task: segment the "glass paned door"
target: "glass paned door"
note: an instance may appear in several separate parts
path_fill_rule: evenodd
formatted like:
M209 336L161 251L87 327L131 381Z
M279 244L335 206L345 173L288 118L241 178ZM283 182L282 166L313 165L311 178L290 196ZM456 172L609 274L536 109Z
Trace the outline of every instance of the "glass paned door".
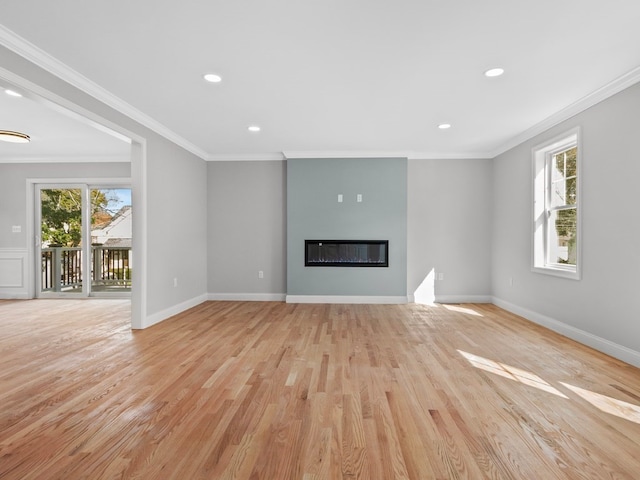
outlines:
M37 293L39 297L80 296L129 296L131 289L132 267L132 213L130 188L111 188L83 185L40 185L36 188L38 236L36 242L37 273Z
M131 189L127 188L91 188L90 192L91 210L91 290L93 294L107 294L131 291L132 259L132 222Z
M84 277L83 232L84 219L83 214L83 188L38 188L39 200L39 220L40 234L38 238L40 264L39 285L39 294L68 295L87 295L83 286Z

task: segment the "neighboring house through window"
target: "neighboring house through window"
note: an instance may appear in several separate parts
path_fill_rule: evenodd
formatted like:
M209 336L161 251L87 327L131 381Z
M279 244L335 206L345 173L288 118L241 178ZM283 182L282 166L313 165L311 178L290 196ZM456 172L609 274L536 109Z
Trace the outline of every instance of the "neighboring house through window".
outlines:
M559 137L533 148L533 180L534 184L533 215L533 271L575 279L580 279L581 250L580 237L580 143L579 139L580 131L576 128Z

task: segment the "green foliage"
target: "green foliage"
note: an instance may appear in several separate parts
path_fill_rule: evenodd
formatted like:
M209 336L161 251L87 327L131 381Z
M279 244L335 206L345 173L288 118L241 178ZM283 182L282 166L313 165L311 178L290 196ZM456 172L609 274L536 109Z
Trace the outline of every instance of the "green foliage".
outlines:
M66 247L75 247L80 246L82 237L82 201L80 189L42 189L41 194L41 235L43 243L62 245ZM99 212L104 212L109 200L101 190L91 190L91 213L93 218Z
M111 278L122 280L126 280L130 281L132 277L131 276L132 269L130 267L127 267L123 268L119 268L113 269L109 271L110 275L110 279Z
M577 146L560 153L555 156L555 167L563 179L564 187L563 189L565 205L576 205L577 199ZM575 264L576 252L577 212L576 207L558 210L555 225L557 234L566 244L568 248L568 259L559 259L559 263L564 263Z

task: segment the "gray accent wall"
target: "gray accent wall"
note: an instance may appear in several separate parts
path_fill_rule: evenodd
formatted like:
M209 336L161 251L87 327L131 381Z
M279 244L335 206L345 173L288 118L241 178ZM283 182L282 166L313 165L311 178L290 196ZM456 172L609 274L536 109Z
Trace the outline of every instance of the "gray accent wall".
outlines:
M287 294L305 296L407 296L407 291L407 158L381 158L357 159L288 159L287 167ZM304 240L389 240L389 267L304 267ZM338 202L338 194L343 194L343 203ZM356 202L358 193L362 195L362 202Z
M494 193L493 209L494 213L492 268L493 273L492 290L497 303L598 348L607 349L607 341L636 351L636 363L640 365L640 305L637 300L640 289L640 216L638 212L638 180L640 176L640 160L638 151L638 133L640 129L640 84L636 84L524 143L495 158L493 187ZM532 174L531 157L534 146L563 133L574 127L582 127L582 280L575 280L553 277L531 271Z
M210 294L228 298L241 298L252 293L254 298L266 298L260 295L284 295L286 291L286 161L231 161L227 162L208 162L208 290ZM263 278L259 278L259 271L263 271Z

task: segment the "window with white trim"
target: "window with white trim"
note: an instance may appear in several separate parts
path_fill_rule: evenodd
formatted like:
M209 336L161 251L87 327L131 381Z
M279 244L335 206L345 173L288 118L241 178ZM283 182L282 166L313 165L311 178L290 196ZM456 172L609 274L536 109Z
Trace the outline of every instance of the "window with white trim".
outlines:
M534 204L533 209L533 271L575 279L580 279L581 248L580 239L580 164L579 129L574 129L566 134L534 148L533 157Z

